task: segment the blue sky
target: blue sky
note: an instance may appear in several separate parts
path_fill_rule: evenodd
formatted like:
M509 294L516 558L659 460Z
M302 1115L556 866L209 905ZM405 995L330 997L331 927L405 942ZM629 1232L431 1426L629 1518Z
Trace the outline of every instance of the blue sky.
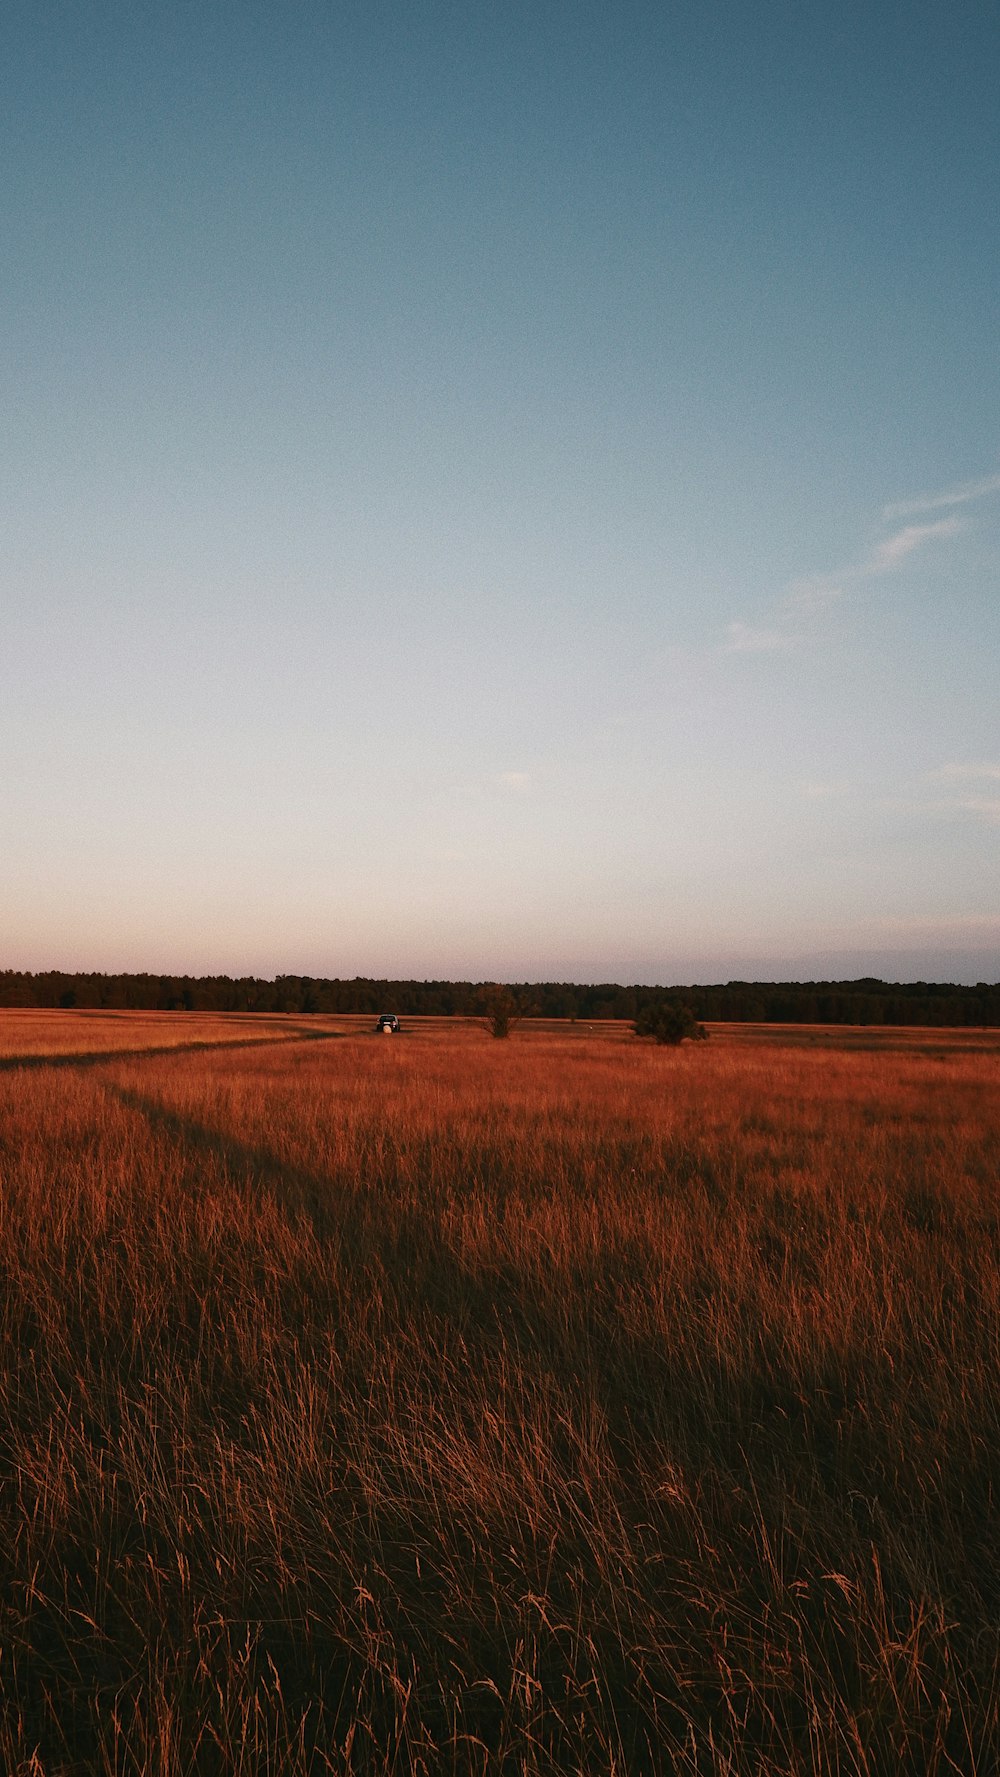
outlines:
M10 8L2 64L4 395L0 432L3 563L0 579L0 965L668 981L774 974L1000 977L998 206L998 20L987 5L406 4L74 5L40 3Z

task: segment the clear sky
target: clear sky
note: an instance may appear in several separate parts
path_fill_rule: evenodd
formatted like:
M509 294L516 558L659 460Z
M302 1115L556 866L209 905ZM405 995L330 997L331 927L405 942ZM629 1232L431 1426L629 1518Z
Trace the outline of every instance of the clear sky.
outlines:
M1000 18L993 4L508 0L213 1L11 0L0 55L0 225L4 334L0 461L0 966L662 981L781 975L1000 978L1000 258Z

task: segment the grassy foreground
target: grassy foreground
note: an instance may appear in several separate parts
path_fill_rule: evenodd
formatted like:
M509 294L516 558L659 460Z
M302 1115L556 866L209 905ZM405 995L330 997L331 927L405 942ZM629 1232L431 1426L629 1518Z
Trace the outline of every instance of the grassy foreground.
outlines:
M4 1014L0 1046L0 1770L46 1777L93 1770L117 1777L384 1772L786 1774L991 1773L1000 1767L1000 1247L1000 1040L884 1040L856 1048L800 1032L662 1051L610 1030L520 1030L505 1044L472 1027L426 1026L388 1040L343 1020L310 1042L275 1020L262 1040L168 1055L137 1019L94 1041L66 1013L20 1048L16 1014ZM37 1065L44 1053L76 1048L90 1065Z

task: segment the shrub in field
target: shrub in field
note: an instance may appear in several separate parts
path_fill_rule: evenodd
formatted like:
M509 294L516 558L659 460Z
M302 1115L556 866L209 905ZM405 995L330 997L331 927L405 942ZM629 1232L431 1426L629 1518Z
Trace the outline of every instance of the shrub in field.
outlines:
M703 1024L699 1023L692 1009L686 1004L670 1000L665 1000L645 1006L640 1012L634 1024L635 1034L642 1036L651 1036L660 1044L679 1044L686 1039L707 1040L709 1033Z

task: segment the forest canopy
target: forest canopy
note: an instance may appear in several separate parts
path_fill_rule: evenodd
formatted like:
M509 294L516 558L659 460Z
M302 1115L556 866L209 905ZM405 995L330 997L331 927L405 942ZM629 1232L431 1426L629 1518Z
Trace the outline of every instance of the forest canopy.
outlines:
M726 984L677 986L555 983L508 983L513 995L531 1008L527 1017L636 1020L647 1008L665 1001L687 1004L699 1021L936 1026L1000 1026L1000 984L894 983L864 977L854 981L766 982L731 981ZM0 971L0 1007L321 1014L394 1012L400 1015L476 1016L488 983L437 980L333 979L283 974L271 979L251 977Z

